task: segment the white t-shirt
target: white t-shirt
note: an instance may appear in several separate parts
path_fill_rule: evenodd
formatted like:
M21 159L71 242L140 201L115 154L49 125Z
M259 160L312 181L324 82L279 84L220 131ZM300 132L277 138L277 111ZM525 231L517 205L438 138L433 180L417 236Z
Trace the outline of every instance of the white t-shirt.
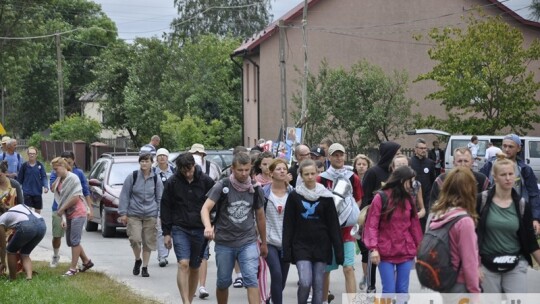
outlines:
M502 153L502 150L499 148L495 146L492 146L487 149L486 150L485 157L486 161L490 160L491 158L495 156L499 153Z
M25 221L29 219L28 214L31 212L34 216L38 218L42 218L41 215L33 211L31 211L23 205L16 205L0 216L0 224L8 228L12 228L13 227L20 222Z

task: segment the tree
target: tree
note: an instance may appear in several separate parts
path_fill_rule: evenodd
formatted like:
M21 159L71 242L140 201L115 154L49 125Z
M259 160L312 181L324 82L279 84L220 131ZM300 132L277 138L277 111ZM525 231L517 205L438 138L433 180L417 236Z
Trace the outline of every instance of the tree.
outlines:
M438 62L432 71L419 76L417 80L433 80L438 82L440 90L430 94L426 98L441 103L447 112L448 118L442 119L431 116L424 118L422 125L434 124L452 133L475 134L493 134L508 127L514 132L522 134L533 128L532 124L540 121L536 96L540 84L534 80L534 73L527 69L529 64L540 57L540 43L535 39L528 48L524 48L522 32L506 23L499 17L476 18L472 15L467 19L468 26L466 31L458 28L433 29L428 36L436 45L427 52L431 59Z
M194 143L201 143L207 147L216 148L224 148L221 144L221 139L226 132L224 123L216 119L212 120L209 124L199 117L195 117L188 114L182 119L166 110L165 114L166 120L162 122L161 129L165 137L169 139L170 146L183 151Z
M174 0L174 4L178 10L179 17L174 19L171 25L173 32L172 36L185 41L187 39L197 39L200 35L215 34L223 37L227 35L244 38L249 37L263 29L269 22L271 18L269 11L271 9L270 0Z
M50 126L51 130L51 139L56 140L74 141L81 140L90 143L94 142L98 140L101 129L100 123L96 120L75 114L68 117L63 121L57 121Z
M531 10L531 17L538 21L539 19L540 21L540 0L532 0L532 4L531 2L529 9Z
M310 75L308 83L308 118L304 125L305 139L308 144L318 143L322 138L331 135L334 139L347 145L351 151L359 151L368 147L376 146L381 142L401 135L410 126L413 119L411 108L415 101L404 96L407 89L407 74L402 71L395 71L390 75L386 75L380 67L371 64L366 61L361 61L353 65L348 71L342 68L330 69L327 62L323 61L317 75ZM299 108L301 103L299 94L295 94L292 99ZM294 118L298 120L300 116L300 110L293 113Z

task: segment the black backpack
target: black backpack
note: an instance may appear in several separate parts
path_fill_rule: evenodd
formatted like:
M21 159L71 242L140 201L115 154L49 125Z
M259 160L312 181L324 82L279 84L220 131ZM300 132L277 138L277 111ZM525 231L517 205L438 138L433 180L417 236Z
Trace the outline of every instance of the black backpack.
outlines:
M455 285L459 271L461 267L461 261L457 270L454 269L451 262L451 253L449 241L449 232L453 225L462 218L470 215L465 214L457 216L438 229L433 230L429 229L425 234L418 250L416 266L416 271L421 285L438 292L447 292Z

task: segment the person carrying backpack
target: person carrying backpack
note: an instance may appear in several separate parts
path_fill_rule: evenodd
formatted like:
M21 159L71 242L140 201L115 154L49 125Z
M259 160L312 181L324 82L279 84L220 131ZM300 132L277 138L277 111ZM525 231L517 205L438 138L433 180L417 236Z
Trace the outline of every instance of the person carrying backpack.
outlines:
M399 294L397 303L403 303L408 297L410 271L413 265L417 250L422 238L422 233L416 207L410 194L416 171L406 165L393 170L387 182L375 196L368 212L363 234L363 242L370 251L370 258L372 263L378 266L381 279L383 294Z
M458 167L447 174L438 199L431 210L430 220L428 219L428 227L418 251L416 267L419 281L424 286L437 291L447 293L480 293L480 281L477 237L475 231L475 222L477 217L476 206L476 198L477 194L475 178L470 168ZM436 242L430 242L433 238L434 233L440 232ZM437 255L437 259L431 260L427 257Z

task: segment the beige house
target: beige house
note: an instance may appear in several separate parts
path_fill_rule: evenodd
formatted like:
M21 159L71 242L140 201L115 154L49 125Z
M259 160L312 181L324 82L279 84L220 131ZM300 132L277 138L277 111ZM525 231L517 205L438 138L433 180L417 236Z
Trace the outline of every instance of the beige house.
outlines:
M102 129L100 134L100 138L111 139L115 139L119 137L124 137L129 138L129 134L126 130L122 130L114 131L109 129L103 128L103 123L106 116L103 112L99 107L99 98L103 98L101 96L94 93L87 93L82 96L78 99L81 101L81 113L87 117L97 120L102 126Z
M428 81L411 83L419 75L430 71L434 65L427 53L431 46L427 40L416 41L412 35L426 35L432 28L450 26L465 26L462 17L466 15L475 7L480 5L488 15L502 15L505 21L523 32L526 44L540 35L540 24L522 18L514 11L495 0L414 0L406 1L384 0L310 0L308 6L308 56L310 72L316 74L321 60L326 59L331 67L347 67L363 59L380 66L387 72L395 70L404 70L408 71L410 82L408 96L419 102L423 115L432 114L441 117L446 116L443 108L435 102L424 100L425 96L437 90L436 83ZM232 57L243 57L243 137L244 145L253 146L259 138L275 139L279 131L281 120L279 37L278 21L283 19L285 26L286 88L288 104L288 115L289 126L295 126L290 115L295 107L291 100L294 92L299 95L301 75L294 68L302 70L304 56L301 31L303 3L301 3L264 30L246 41L233 52ZM531 131L529 135L540 136L540 129ZM529 68L536 71L539 80L538 63Z

